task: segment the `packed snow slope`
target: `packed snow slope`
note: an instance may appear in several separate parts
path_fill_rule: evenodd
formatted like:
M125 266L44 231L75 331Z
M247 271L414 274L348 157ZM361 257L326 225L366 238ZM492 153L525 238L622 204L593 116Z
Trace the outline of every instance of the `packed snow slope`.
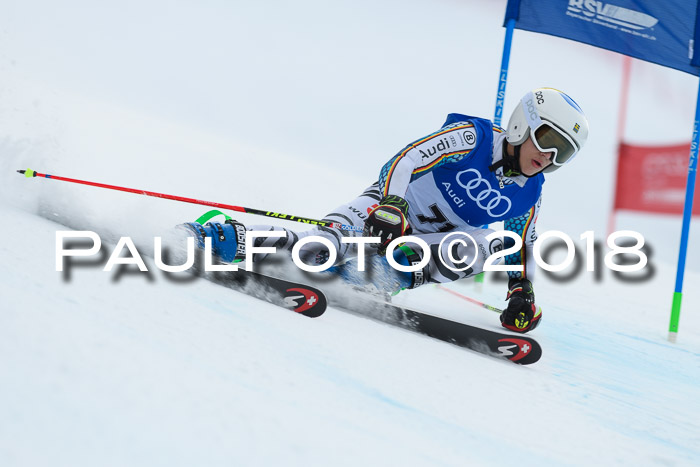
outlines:
M100 260L56 272L56 231L93 230L101 236L107 256L121 236L132 236L143 255L151 254L153 239L178 223L194 220L208 208L42 179L25 179L14 172L29 167L40 172L319 218L375 180L380 167L405 144L437 129L450 111L490 117L493 111L503 35L504 1L270 2L211 2L12 2L0 19L0 262L0 461L3 466L50 465L562 465L696 465L700 463L700 308L697 223L693 223L678 344L666 342L680 228L679 217L619 215L616 228L640 231L652 250L646 276L632 282L604 268L537 275L535 290L545 318L533 335L544 348L542 361L525 368L329 308L321 318L309 319L202 280L183 282L164 276L148 258L149 274L130 268L103 273ZM588 147L572 164L547 177L538 231L559 230L571 236L584 260L583 232L591 230L604 242L614 176L621 56L563 40L516 31L506 103L512 109L520 95L536 86L552 86L571 94L587 113L592 126ZM698 79L635 61L625 139L635 143L664 144L689 140ZM498 330L498 316L430 286L399 294L394 300L454 319ZM453 291L504 307L505 284L489 275L482 287L470 282L450 284ZM266 224L266 218L237 215L246 224Z

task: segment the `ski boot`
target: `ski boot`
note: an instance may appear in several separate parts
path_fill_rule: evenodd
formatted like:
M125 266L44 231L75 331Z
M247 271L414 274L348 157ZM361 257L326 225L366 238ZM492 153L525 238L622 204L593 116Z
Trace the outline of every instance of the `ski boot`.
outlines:
M408 272L399 271L390 265L384 256L374 255L367 255L365 259L365 271L359 271L357 258L353 258L340 265L331 267L328 271L341 277L343 281L351 285L357 290L365 291L373 295L386 297L395 295L403 290L417 287L427 282L428 276L427 266L418 271ZM393 258L399 265L406 266L418 264L422 258L406 244L394 249Z
M228 218L224 223L216 222L208 222L203 225L198 222L190 222L181 225L188 231L194 233L197 241L197 245L200 249L204 249L204 239L208 237L211 238L212 246L212 253L223 261L229 263L239 262L244 260L246 256L246 245L245 241L246 229L244 225L232 219Z

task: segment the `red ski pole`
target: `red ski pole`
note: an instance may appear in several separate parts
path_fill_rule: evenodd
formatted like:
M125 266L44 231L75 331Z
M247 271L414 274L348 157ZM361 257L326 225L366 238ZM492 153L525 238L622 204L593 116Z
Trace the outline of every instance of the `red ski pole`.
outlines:
M18 173L23 174L28 178L37 177L85 185L148 196L201 205L208 206L256 215L269 217L307 224L360 232L364 229L362 227L315 219L244 207L172 195L143 190L111 185L41 173L29 169L24 170L17 170Z
M463 299L488 310L499 313L502 313L503 310L493 306L484 303L477 300L464 295L449 288L443 286L439 284L435 284L437 288L444 291Z

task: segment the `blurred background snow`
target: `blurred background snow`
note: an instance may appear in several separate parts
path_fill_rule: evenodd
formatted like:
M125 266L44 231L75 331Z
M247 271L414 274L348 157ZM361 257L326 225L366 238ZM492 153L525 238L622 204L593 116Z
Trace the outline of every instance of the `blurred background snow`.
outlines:
M47 180L26 180L14 171L24 167L46 173L316 218L355 196L376 179L381 166L408 143L438 129L450 111L492 118L504 36L505 0L311 1L63 1L4 1L0 21L0 198L7 225L0 230L5 276L5 350L11 352L40 345L26 337L37 330L51 348L50 331L28 329L33 319L23 311L24 296L65 296L60 306L83 311L102 302L99 293L117 300L124 295L92 278L69 285L54 279L52 224L37 224L16 213L35 213L75 229L96 230L107 240L130 235L145 242L176 224L195 219L207 208ZM699 413L690 389L697 372L697 347L700 300L695 274L687 278L678 351L662 343L668 322L680 233L680 216L618 214L616 228L640 231L653 248L654 280L623 285L606 270L600 283L584 273L571 283L542 278L536 288L548 322L539 333L549 354L563 359L541 363L542 379L488 362L459 370L492 375L491 386L503 377L524 384L531 399L543 390L555 403L536 406L545 411L563 411L570 396L580 396L581 410L593 410L585 399L595 393L597 408L567 438L548 417L529 419L537 429L559 442L550 458L544 440L534 449L515 443L520 450L546 463L566 463L566 449L584 457L570 457L572 464L588 458L571 440L576 437L605 445L608 452L634 451L643 462L681 464L698 455L689 442L679 448L669 439L697 440L697 425L686 425L681 412ZM569 166L548 177L537 231L562 230L582 246L579 235L591 229L603 241L612 202L623 59L620 55L562 39L515 30L503 123L522 95L534 87L549 86L564 90L582 106L590 122L590 137L584 152ZM624 141L635 144L672 144L690 141L697 91L697 77L634 60ZM658 376L652 369L635 367L635 345L663 349L656 368L664 367L664 358L675 360L664 375L682 386L675 394L661 382L646 395L640 387ZM282 448L267 460L302 463L309 457L278 428L270 438ZM501 426L488 425L484 452L472 438L473 460L488 464L488 452L498 451ZM30 359L5 368L6 383L21 366L31 387L46 369ZM157 308L158 300L149 286L127 292L130 307ZM700 231L693 220L688 258L689 271L700 271ZM383 390L397 383L391 377L375 379L389 363L381 361L359 380ZM198 317L166 317L147 328L156 335L163 323L175 323L184 337ZM160 357L143 362L133 383L140 390L155 382L143 374L163 363ZM120 365L106 370L97 357L89 372L131 375L124 360L102 349ZM335 426L323 418L325 435L347 435L348 412L359 407L351 404ZM128 410L130 399L90 402L107 415ZM649 432L669 410L661 401L675 402L659 443ZM632 420L621 428L609 419L601 436L596 417L607 413ZM428 384L403 402L413 407L436 389ZM331 315L330 322L364 334L371 329ZM476 437L469 410L463 409L456 424ZM437 371L455 372L453 356L439 353ZM331 331L326 351L332 360L342 337ZM485 297L502 301L504 286L486 286ZM411 457L391 444L383 453L409 462ZM77 400L47 408L54 416L81 403ZM236 369L254 380L251 387L264 387L267 379L252 376L245 365ZM48 366L60 376L72 354ZM465 397L489 395L487 384L465 392ZM606 344L626 357L616 360L598 349ZM390 338L384 353L411 346ZM470 381L463 375L444 389L464 388ZM445 302L432 296L408 295L427 304ZM205 320L201 339L211 338L215 326ZM63 320L38 304L41 319ZM572 347L582 367L564 363ZM247 224L268 223L267 219L238 215ZM261 431L276 423L273 414L265 413ZM154 412L146 425L157 430L160 411ZM175 307L179 294L167 287L168 303ZM195 411L196 399L172 398ZM51 284L33 278L32 268L39 268ZM224 372L230 362L222 358L210 364ZM232 429L244 442L263 439ZM663 448L673 453L669 459L648 454ZM272 351L261 361L282 366ZM20 235L37 229L49 229L48 235ZM460 450L441 462L449 464L465 452ZM614 380L614 384L599 380L600 369ZM273 405L284 414L294 402ZM411 353L426 368L435 363ZM97 452L105 440L97 438L90 448ZM140 416L125 417L128 423L144 423ZM456 443L449 431L443 426L437 431ZM10 393L21 401L24 385ZM225 298L207 307L222 310ZM127 358L135 362L142 354L134 350ZM450 412L449 406L437 404L438 413ZM161 336L179 356L178 345ZM181 443L191 434L173 434ZM429 446L446 447L435 437ZM150 438L156 445L164 439L156 434ZM90 380L87 369L76 373ZM629 326L628 336L615 334ZM106 332L106 339L124 337ZM198 302L188 295L182 303ZM284 321L291 327L308 325ZM36 401L46 394L37 389Z

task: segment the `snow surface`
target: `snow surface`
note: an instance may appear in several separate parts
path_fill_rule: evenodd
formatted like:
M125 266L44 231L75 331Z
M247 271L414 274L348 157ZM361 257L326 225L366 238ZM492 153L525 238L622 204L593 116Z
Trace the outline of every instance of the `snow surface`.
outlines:
M700 278L697 221L693 221L678 344L666 340L681 222L676 216L618 215L617 228L641 231L652 248L653 277L636 283L622 282L605 269L599 278L583 271L564 283L539 274L535 290L545 318L533 335L543 346L543 360L527 368L500 361L330 308L321 318L308 319L205 281L173 282L149 264L152 273L102 272L100 265L73 267L68 276L55 271L56 230L94 230L101 235L107 255L120 236L132 236L142 252L149 253L153 237L206 211L201 207L48 180L27 180L13 172L23 167L63 176L316 217L353 197L374 179L381 165L405 144L439 127L449 111L488 116L492 115L503 35L504 1L266 2L53 2L32 0L7 4L0 22L0 215L5 224L0 233L0 465L50 465L582 465L699 465L700 453ZM603 240L613 188L621 56L552 37L515 31L505 114L526 90L546 84L566 91L585 109L591 123L591 137L584 153L570 166L547 178L538 231L563 230L583 249L580 233L592 229ZM633 143L665 144L690 140L698 78L635 61L625 139ZM397 295L397 301L459 320L498 330L498 317L431 286ZM503 307L505 285L490 276L482 286L469 282L450 284L454 291ZM267 219L238 215L247 224L265 223Z

